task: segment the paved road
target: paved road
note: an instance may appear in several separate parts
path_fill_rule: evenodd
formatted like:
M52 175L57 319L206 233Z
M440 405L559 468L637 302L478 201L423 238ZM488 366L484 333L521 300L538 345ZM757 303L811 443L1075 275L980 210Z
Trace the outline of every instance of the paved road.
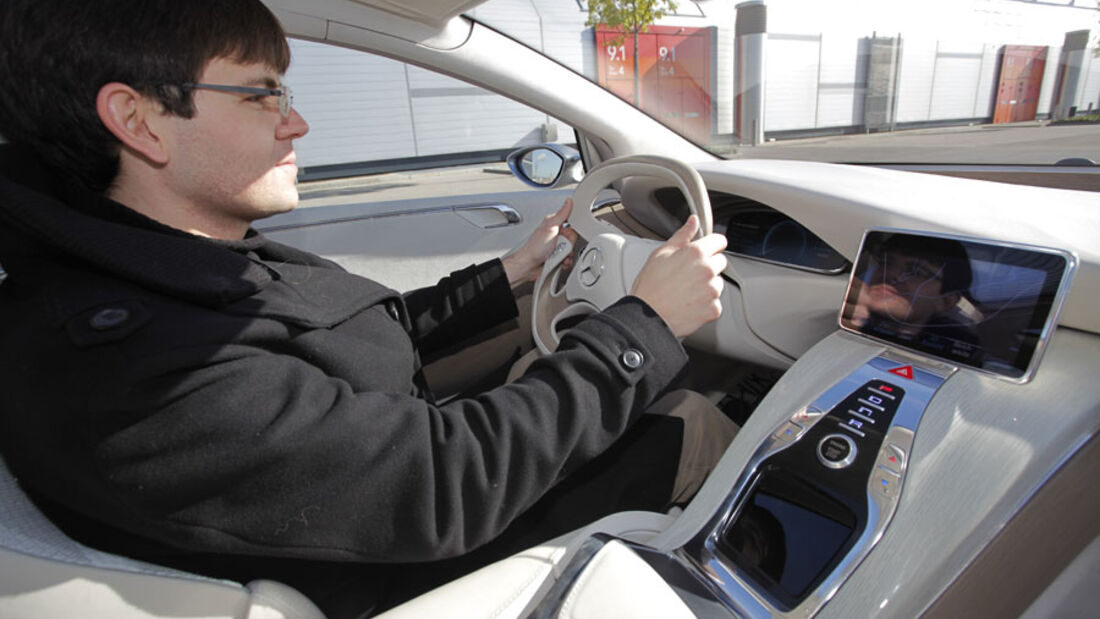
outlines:
M354 201L373 202L422 198L519 191L530 188L512 174L504 162L469 166L383 174L373 176L310 182L300 184L301 208L350 203Z
M1018 163L1051 164L1066 158L1081 157L1100 163L1100 124L1073 126L1051 126L1044 123L1021 123L1010 125L983 125L915 130L892 133L835 136L773 142L756 147L740 147L736 158L802 159L845 162L921 163ZM360 201L369 202L523 190L528 187L511 175L505 163L497 163L423 171L384 174L376 176L302 183L302 208Z
M754 158L803 159L842 162L928 163L1053 164L1065 158L1086 158L1100 164L1100 124L1066 125L1055 126L1038 122L1007 125L982 125L914 130L891 133L834 136L768 143L755 147L740 147L736 158Z

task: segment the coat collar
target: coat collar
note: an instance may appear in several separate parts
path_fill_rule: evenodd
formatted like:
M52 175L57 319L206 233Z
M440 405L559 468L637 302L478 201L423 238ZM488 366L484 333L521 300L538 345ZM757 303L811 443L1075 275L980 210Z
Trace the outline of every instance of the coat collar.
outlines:
M22 261L58 253L75 258L101 270L115 274L149 289L209 306L223 306L254 295L273 281L273 275L266 266L249 258L248 250L261 250L270 243L258 232L239 242L212 241L165 226L113 201L51 177L33 155L14 145L2 145L0 149L0 264L15 275ZM281 247L278 251L302 254Z

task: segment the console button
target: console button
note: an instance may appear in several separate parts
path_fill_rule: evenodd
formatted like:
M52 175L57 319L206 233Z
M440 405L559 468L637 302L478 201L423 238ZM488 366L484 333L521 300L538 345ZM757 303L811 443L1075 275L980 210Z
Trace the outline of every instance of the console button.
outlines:
M875 470L872 475L870 483L872 491L885 498L892 500L896 499L900 488L900 478L896 475L880 468Z
M857 447L852 438L842 434L830 434L822 439L817 445L817 455L820 462L831 469L842 469L852 464L857 454Z
M902 469L899 462L890 458L888 453L885 450L880 452L876 465L879 469L884 470L900 477Z
M905 464L906 454L905 450L901 447L893 443L888 443L887 450L889 454L887 457L890 462L896 462L898 467L904 467Z
M864 386L863 396L871 403L878 405L888 409L895 408L905 394L905 390L898 386L884 381L875 380L868 383Z
M793 422L787 422L780 430L775 433L774 437L779 440L785 442L792 442L798 439L804 430L804 427Z
M880 450L876 464L881 468L900 476L905 467L905 460L904 451L892 444L889 444Z

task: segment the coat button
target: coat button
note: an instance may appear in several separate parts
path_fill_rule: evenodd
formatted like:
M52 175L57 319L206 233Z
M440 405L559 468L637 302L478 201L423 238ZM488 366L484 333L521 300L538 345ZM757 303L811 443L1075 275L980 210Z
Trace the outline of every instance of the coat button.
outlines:
M397 304L393 300L389 300L384 303L386 311L391 318L395 321L400 322L400 313Z
M102 331L111 329L126 323L130 318L130 313L127 309L119 307L110 307L99 311L90 318L89 325L93 330Z
M644 361L644 357L642 353L635 349L631 348L624 351L621 357L622 364L627 368L632 370L640 368Z

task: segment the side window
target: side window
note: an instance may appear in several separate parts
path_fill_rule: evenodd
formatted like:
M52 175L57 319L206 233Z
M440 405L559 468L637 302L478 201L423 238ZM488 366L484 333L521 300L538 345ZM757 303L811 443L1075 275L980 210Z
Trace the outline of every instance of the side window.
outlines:
M290 39L293 60L284 80L294 89L295 107L310 125L310 133L295 142L301 181L308 181L463 168L509 191L531 189L509 174L504 156L524 146L547 142L571 143L575 140L572 128L545 114L465 82L384 57L325 44ZM461 194L467 185L471 193L485 191L485 183L446 183L447 195Z

